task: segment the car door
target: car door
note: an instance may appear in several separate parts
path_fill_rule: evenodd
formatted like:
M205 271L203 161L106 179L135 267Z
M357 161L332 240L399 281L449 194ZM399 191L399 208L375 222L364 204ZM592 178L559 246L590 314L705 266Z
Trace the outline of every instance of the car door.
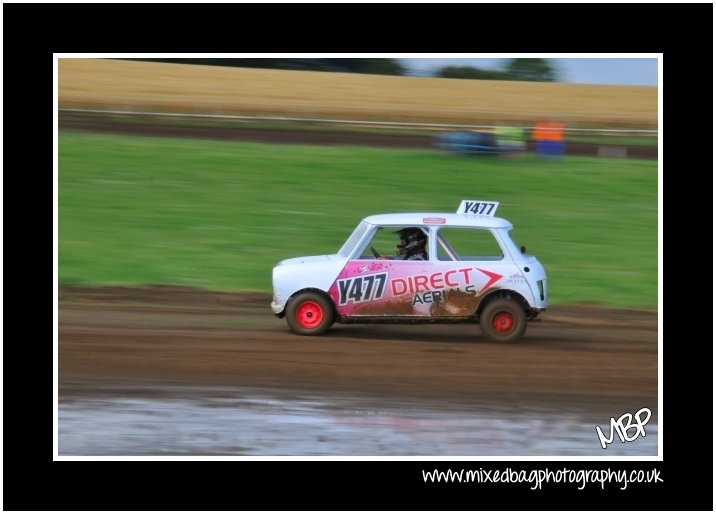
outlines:
M432 261L408 260L393 260L372 258L350 260L329 292L340 317L397 317L430 316L429 294L430 290L429 281L436 264Z

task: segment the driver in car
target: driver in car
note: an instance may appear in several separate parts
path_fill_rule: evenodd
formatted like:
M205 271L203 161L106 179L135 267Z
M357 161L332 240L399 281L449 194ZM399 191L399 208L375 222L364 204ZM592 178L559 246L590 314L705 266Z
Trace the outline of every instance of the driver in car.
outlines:
M377 251L373 250L374 255L380 259L403 260L428 260L426 248L428 236L419 228L415 227L407 227L394 232L399 236L400 242L396 247L396 256L380 256Z

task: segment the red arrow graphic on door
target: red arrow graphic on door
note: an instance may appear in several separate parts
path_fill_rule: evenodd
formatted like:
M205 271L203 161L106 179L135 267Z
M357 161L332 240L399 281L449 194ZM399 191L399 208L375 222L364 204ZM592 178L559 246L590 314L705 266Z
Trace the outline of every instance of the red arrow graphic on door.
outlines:
M474 268L488 276L489 280L487 282L483 287L481 291L485 290L493 284L501 279L503 275L489 271L478 268Z

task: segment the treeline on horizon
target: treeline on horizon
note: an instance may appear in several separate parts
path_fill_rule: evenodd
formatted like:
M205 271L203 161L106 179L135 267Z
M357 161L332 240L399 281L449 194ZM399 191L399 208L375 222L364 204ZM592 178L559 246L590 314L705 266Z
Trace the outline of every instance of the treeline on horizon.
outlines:
M138 58L129 60L215 66L313 71L372 74L401 76L408 75L408 71L398 59L386 58ZM557 80L557 73L548 59L534 58L518 58L508 60L504 68L499 70L478 68L470 66L447 66L437 69L432 76L442 78L552 82Z

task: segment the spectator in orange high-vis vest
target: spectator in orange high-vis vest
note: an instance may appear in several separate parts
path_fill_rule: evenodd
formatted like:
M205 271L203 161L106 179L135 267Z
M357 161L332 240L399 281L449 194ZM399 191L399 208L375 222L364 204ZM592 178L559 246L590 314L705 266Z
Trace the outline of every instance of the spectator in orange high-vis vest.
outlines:
M565 123L554 121L541 121L536 123L533 132L533 139L536 144L536 152L538 156L555 156L560 157L564 155L565 151L564 131Z

